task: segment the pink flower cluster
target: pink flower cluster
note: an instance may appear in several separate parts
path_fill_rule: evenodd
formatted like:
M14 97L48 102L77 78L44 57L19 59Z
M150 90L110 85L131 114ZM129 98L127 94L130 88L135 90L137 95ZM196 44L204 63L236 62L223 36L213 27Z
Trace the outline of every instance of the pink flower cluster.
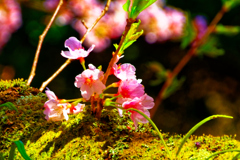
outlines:
M21 25L22 22L21 17L21 9L17 1L15 0L1 0L0 3L0 51L2 48L10 38L12 33L18 29Z
M45 106L44 114L46 115L45 118L45 119L55 121L68 120L68 114L76 114L82 111L85 106L85 104L81 104L79 103L75 106L69 103L65 103L64 104L64 100L60 100L57 97L54 93L48 89L45 92L49 100L46 103L45 101L44 108Z
M142 22L140 25L140 29L144 29L145 38L148 43L152 43L165 41L171 39L175 39L181 37L183 32L183 27L185 23L186 19L184 13L181 11L173 8L167 7L162 10L163 0L159 0L153 4L139 15ZM108 47L111 43L111 39L115 39L120 37L124 30L126 24L127 14L122 7L126 0L120 0L116 1L112 1L106 14L98 23L96 27L90 32L85 41L87 46L90 47L93 42L96 46L94 51L99 52L103 50ZM103 9L105 4L97 0L68 0L66 9L62 9L60 14L57 19L57 24L62 25L71 24L79 33L81 35L85 34L86 28L81 21L82 19L88 27L92 25ZM58 0L47 0L45 4L46 8L51 10Z
M103 72L96 68L94 65L90 64L88 65L90 69L87 69L77 76L76 76L75 80L76 79L75 83L74 83L76 87L81 88L81 95L87 100L89 100L91 96L95 93L97 94L101 94L104 88L105 89L106 88L104 84L102 82L103 76L104 78ZM65 41L65 47L69 49L69 51L62 51L61 54L63 57L71 59L79 59L87 57L92 50L94 49L95 45L92 45L86 52L82 46L81 42L76 38L75 37L71 37Z
M144 90L144 86L141 84L141 80L139 78L137 81L135 74L135 70L136 70L134 66L128 63L120 65L115 65L113 68L113 73L116 77L120 79L119 87L118 88L118 92L116 96L121 96L115 101L117 102L125 109L133 108L138 110L150 117L150 114L148 110L149 109L153 108L154 104L154 102L153 98L147 95ZM134 122L135 128L137 128L138 122L144 123L148 123L148 122L143 116L138 113L134 111L128 111L131 112L131 118ZM118 109L120 116L122 116L122 110Z
M150 117L149 109L151 109L154 105L153 98L147 95L144 90L144 86L141 84L141 80L137 80L135 73L136 70L134 66L128 63L120 65L116 64L119 59L123 57L123 56L117 58L117 60L113 67L111 73L115 75L120 81L116 84L118 84L118 89L116 103L120 105L124 109L134 108L142 112ZM82 97L87 101L93 96L99 98L99 95L103 93L103 92L106 87L102 81L104 77L104 72L98 69L93 65L89 64L87 69L86 69L80 74L75 77L75 81L74 85L80 89ZM45 118L48 120L59 121L64 119L68 120L68 114L71 113L75 114L81 112L85 104L79 104L75 106L69 103L67 103L63 100L59 100L52 91L48 90L47 89L46 93L49 99L44 106L45 108L44 113L46 116ZM81 44L81 42L74 37L71 37L65 41L65 47L69 49L69 51L62 51L61 55L66 58L75 59L83 58L87 57L94 47L94 45L87 51L84 50ZM131 118L134 123L136 129L139 122L144 123L148 122L144 117L135 111L130 110L127 112L131 112ZM120 116L122 116L122 109L118 109Z

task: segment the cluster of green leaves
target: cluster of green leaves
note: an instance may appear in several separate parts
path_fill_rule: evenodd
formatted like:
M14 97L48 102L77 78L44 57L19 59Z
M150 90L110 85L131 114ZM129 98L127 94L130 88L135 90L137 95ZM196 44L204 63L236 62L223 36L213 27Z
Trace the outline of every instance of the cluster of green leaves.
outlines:
M119 53L122 54L123 54L125 49L126 49L131 45L143 34L143 30L139 31L139 32L137 31L139 26L141 22L140 19L138 22L134 23L132 23L130 28L127 34L121 47L119 50ZM118 45L116 44L114 44L114 46L116 50L118 49Z
M172 75L171 74L171 71L165 69L163 65L160 63L156 61L152 62L151 62L147 65L149 69L150 70L154 72L156 78L155 79L150 81L150 85L155 86L160 84L166 80L167 80L168 76ZM175 77L172 82L171 87L170 85L167 89L163 94L163 99L167 98L174 93L181 87L184 82L186 78L184 77L179 78L181 79L177 79L177 77Z

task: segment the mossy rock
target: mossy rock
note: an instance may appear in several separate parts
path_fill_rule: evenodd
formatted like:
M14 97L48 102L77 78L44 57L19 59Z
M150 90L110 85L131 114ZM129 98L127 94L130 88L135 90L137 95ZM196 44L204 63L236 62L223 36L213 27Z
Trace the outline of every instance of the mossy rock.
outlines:
M47 100L46 95L34 88L26 86L26 81L18 79L13 81L0 81L0 104L10 101L17 107L18 112L5 107L0 107L0 115L1 119L0 124L0 152L7 159L12 141L21 140L24 144L27 154L33 159L78 159L76 160L88 159L147 159L151 160L156 159L170 159L156 133L149 124L139 124L138 130L135 130L133 122L129 119L129 115L127 114L120 118L116 109L104 109L100 119L95 118L95 116L89 113L90 108L88 105L82 113L75 115L70 115L68 121L58 122L48 122L45 118L43 105ZM231 136L214 137L210 135L205 135L201 136L191 136L189 140L185 143L177 159L204 159L216 152L231 149L240 149L240 143ZM164 132L163 136L172 155L174 158L182 139L182 135L170 135ZM223 154L218 155L215 159L232 159L238 152L228 152ZM18 151L15 159L23 159ZM196 142L200 142L200 145L196 144Z

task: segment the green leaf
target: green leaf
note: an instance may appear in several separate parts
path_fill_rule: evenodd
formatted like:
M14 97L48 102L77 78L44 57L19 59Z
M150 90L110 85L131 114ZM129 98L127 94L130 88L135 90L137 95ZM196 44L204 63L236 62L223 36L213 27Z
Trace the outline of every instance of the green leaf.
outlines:
M236 160L240 158L240 153L239 153L235 156L234 156L232 160Z
M181 44L181 48L183 49L187 47L195 38L197 34L195 29L194 28L194 27L191 22L189 14L185 14L187 15L186 22L184 29L184 31Z
M6 103L0 105L0 107L4 107L4 106L10 109L11 110L15 110L17 113L18 111L16 107L13 103L9 102L6 102Z
M0 160L4 160L3 153L0 153Z
M137 22L132 24L131 27L128 32L121 47L119 52L122 54L123 52L124 54L124 50L128 48L131 45L143 34L143 30L142 30L138 32L137 31L138 28L141 22L140 20ZM118 47L119 46L115 44L114 46L117 50Z
M129 9L131 1L129 0L127 0L125 4L123 5L123 9L128 13L129 13Z
M216 26L215 31L217 34L222 34L226 35L231 36L238 34L240 31L240 27L238 26L225 26L220 24Z
M134 40L126 42L123 48L123 50L124 50L134 43L136 40Z
M10 150L9 156L9 160L14 160L15 154L16 145L13 143Z
M136 11L140 13L141 12L152 4L158 0L137 0L139 1L135 4L137 4Z
M146 66L148 66L148 70L150 70L150 71L155 73L155 75L156 79L152 80L149 82L151 86L156 86L160 84L161 83L166 80L168 73L168 72L161 63L160 63L156 61L155 62L151 62Z
M117 51L118 45L119 44L113 44L113 45Z
M158 0L133 0L130 12L129 10L130 4L130 0L126 0L128 1L123 5L123 9L127 12L128 12L128 18L132 18L133 19L137 18L137 17L141 12L152 4Z
M218 43L218 39L214 37L209 37L206 43L205 42L202 46L201 45L197 51L197 55L201 56L205 55L213 58L220 56L224 54L224 50L223 49L219 49L216 47Z
M19 141L14 141L15 145L17 146L18 150L22 156L25 160L31 160L31 159L27 154L25 150L24 145L22 141L18 140Z
M214 153L205 159L206 160L207 160L213 157L218 156L220 155L218 154L223 154L227 152L239 152L237 155L239 155L240 153L240 150L236 149L228 149L230 150L225 150L217 152ZM236 157L232 157L234 158L232 160L236 159ZM237 159L238 159L238 158L237 157Z
M240 4L240 0L222 0L223 6L228 10L229 10L239 5Z

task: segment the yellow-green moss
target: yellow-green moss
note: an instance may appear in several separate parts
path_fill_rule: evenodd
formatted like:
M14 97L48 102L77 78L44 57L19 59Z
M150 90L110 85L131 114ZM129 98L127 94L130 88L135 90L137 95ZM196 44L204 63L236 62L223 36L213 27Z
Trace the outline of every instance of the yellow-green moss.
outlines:
M123 118L119 117L117 110L109 109L104 109L100 121L89 113L90 108L88 105L82 113L75 115L70 115L68 121L58 122L49 122L45 120L43 112L43 105L47 98L45 94L41 93L34 95L28 92L30 87L28 88L25 86L26 93L19 97L15 98L13 102L17 107L19 114L5 107L0 108L0 128L1 132L0 139L0 151L6 158L9 151L11 142L15 140L22 140L28 155L33 159L54 159L58 160L63 159L65 160L72 159L139 159L150 160L169 159L164 147L155 132L149 124L139 124L139 128L135 132L133 122L129 119L129 115L125 114ZM240 143L231 136L214 137L210 135L191 136L189 140L185 143L179 155L178 159L203 159L215 152L230 149L240 149ZM163 136L172 155L174 157L180 144L182 139L182 135L170 135L164 132ZM229 152L224 154L219 155L216 159L229 159L234 157L238 153L234 152ZM4 84L1 80L1 85L10 86L9 89L14 91L14 85ZM15 159L22 159L18 151ZM201 146L196 146L195 142L200 142ZM6 90L0 90L2 93Z

